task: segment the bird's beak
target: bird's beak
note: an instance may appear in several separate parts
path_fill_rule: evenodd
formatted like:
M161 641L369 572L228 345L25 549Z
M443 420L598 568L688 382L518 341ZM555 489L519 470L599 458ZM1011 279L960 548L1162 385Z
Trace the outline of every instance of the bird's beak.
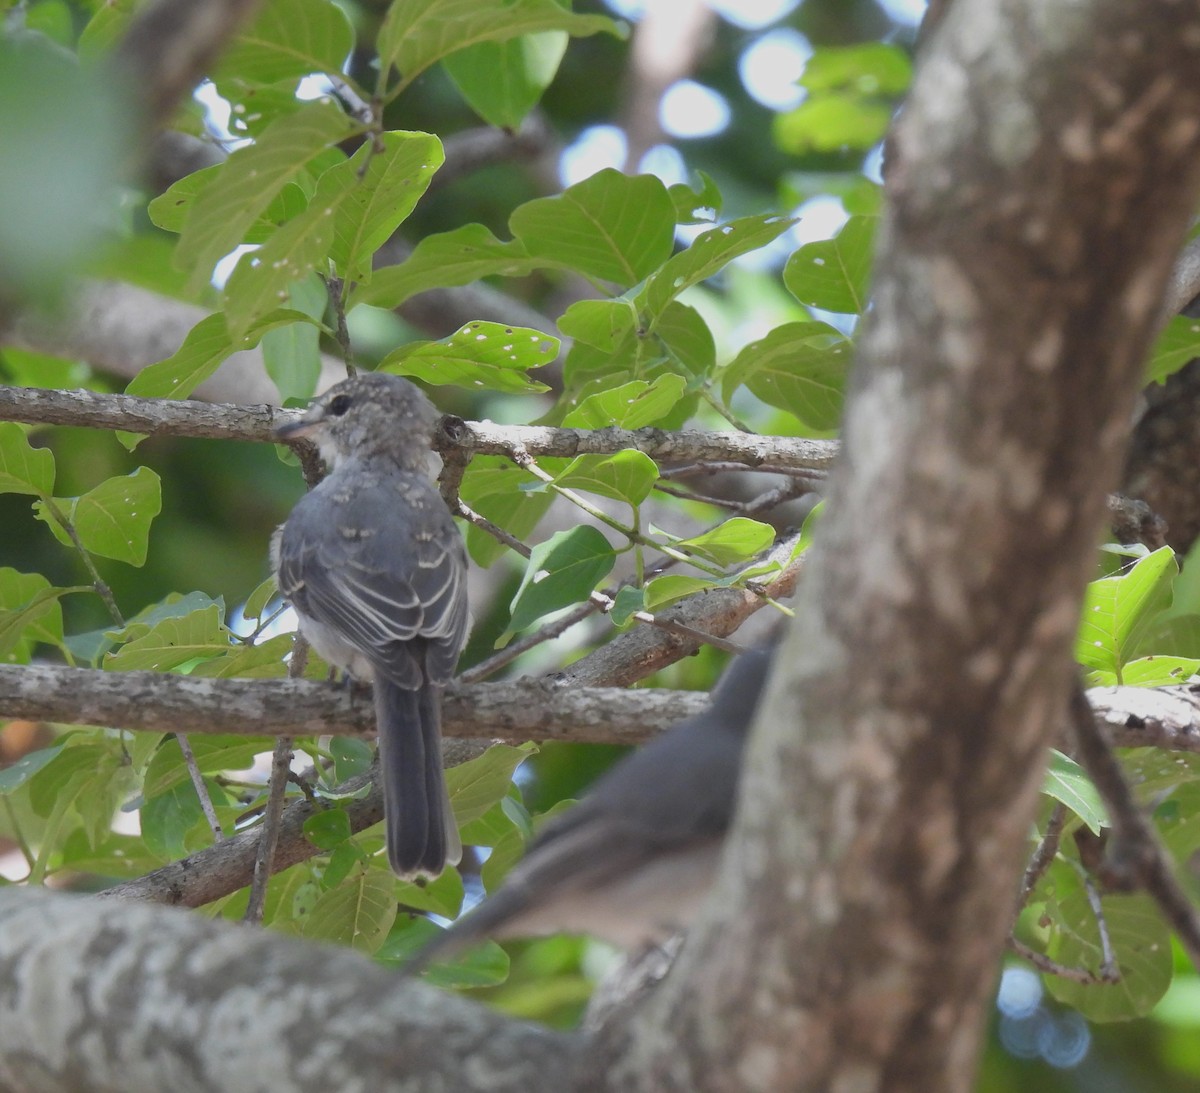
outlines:
M276 427L274 433L276 440L283 442L289 442L311 436L322 424L323 418L321 411L318 407L310 407L303 415Z

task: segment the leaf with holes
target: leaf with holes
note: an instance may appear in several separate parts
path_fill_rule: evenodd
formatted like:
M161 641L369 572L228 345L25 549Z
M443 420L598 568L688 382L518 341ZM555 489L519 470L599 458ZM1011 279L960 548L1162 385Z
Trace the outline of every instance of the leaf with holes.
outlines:
M1143 634L1171 601L1172 586L1177 570L1174 553L1166 546L1141 559L1126 573L1091 582L1087 588L1075 650L1076 658L1085 667L1113 673L1121 681L1121 670L1132 654Z
M1147 1014L1164 994L1172 979L1171 936L1153 900L1145 895L1103 895L1101 903L1111 946L1121 977L1117 983L1080 984L1052 975L1043 977L1047 991L1059 1001L1071 1006L1093 1022L1124 1020ZM1072 865L1056 860L1042 885L1050 898L1051 925L1046 954L1064 966L1098 972L1103 954L1096 917L1081 880Z
M868 284L873 254L877 217L855 216L850 218L833 239L813 242L799 248L789 259L784 268L784 283L794 296L804 304L833 312L861 314L867 309Z
M599 429L613 426L634 430L656 423L669 414L683 396L687 383L684 377L673 374L663 374L650 383L638 380L588 396L566 416L563 423L566 427Z
M670 302L688 288L702 282L720 271L734 259L770 243L794 224L795 220L777 215L758 215L736 219L702 233L687 249L675 255L650 277L636 300L639 307L644 307L653 318L662 314Z
M1042 792L1068 807L1097 835L1103 827L1110 826L1107 813L1096 789L1084 771L1074 760L1055 749L1051 753L1051 758Z
M129 475L110 478L80 497L55 500L73 526L84 549L93 554L141 566L146 560L150 525L161 509L161 481L155 472L146 467L140 467ZM51 514L44 502L34 502L38 517L46 522L54 534L64 545L74 546L72 539Z
M285 185L301 174L312 160L334 143L347 138L357 127L340 109L327 103L313 102L270 123L254 144L236 150L221 168L219 175L201 192L187 214L176 250L176 265L191 272L188 290L196 292L208 282L216 262L244 241L247 232Z
M498 323L478 321L468 324L442 341L408 344L389 354L380 362L379 370L415 377L433 385L454 385L468 388L531 393L547 390L547 386L523 374L530 369L550 364L557 356L559 341L552 336L527 328L505 326Z

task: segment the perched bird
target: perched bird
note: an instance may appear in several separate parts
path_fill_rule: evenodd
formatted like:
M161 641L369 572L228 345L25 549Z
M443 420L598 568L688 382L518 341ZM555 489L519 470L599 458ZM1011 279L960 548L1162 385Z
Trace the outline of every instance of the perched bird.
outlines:
M478 940L565 932L592 934L630 952L661 942L689 924L712 883L723 839L733 814L744 746L769 668L774 648L761 647L737 657L717 684L705 711L674 726L606 772L579 803L547 823L498 890L428 943L403 969L409 974Z
M461 857L461 845L448 798L441 761L441 692L451 677L468 631L465 548L449 512L430 478L427 463L438 411L414 385L399 376L376 373L347 378L316 399L299 419L276 430L278 440L313 438L331 473L299 501L271 544L280 590L297 612L301 631L324 660L373 685L385 806L387 850L392 867L401 877L434 876Z

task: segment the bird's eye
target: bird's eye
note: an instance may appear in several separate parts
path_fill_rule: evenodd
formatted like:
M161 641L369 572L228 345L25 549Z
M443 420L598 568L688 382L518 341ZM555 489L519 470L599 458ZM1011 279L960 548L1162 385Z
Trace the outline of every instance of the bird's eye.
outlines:
M332 399L329 405L329 412L335 416L341 416L345 414L351 405L352 401L351 396L344 394L339 394Z

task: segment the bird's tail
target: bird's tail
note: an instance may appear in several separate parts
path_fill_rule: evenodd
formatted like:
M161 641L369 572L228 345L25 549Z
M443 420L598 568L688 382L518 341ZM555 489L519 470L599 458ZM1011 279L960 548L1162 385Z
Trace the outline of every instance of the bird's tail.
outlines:
M440 728L441 688L427 683L417 690L407 690L377 676L374 687L381 773L384 791L387 852L392 868L400 877L438 876L447 864L456 864L461 856L461 842L450 805L443 772Z

